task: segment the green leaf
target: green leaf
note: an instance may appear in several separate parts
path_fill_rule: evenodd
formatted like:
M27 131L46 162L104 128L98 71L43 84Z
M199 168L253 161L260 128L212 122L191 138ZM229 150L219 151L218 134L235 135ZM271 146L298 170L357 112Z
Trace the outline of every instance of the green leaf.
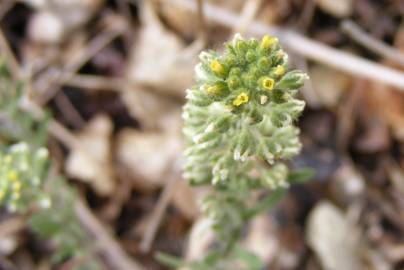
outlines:
M235 255L242 261L246 264L248 270L259 270L263 268L264 267L264 263L263 262L259 257L252 253L237 246L235 249Z
M315 174L315 171L311 168L304 168L294 171L290 172L288 175L288 182L293 183L302 183L307 181L313 178Z
M258 214L263 212L271 208L280 202L280 200L284 197L286 193L286 189L278 189L274 191L269 195L262 200L258 202L255 206L247 211L245 218L247 220Z
M162 264L169 267L174 268L182 267L183 266L187 264L181 259L177 257L167 254L163 252L157 252L154 257L158 261Z

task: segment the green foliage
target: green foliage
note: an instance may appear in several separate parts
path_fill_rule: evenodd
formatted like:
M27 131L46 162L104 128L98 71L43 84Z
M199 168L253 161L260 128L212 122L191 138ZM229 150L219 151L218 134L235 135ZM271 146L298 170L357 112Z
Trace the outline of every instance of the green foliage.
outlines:
M46 143L47 133L47 128L48 116L39 123L35 121L32 115L28 114L21 109L21 104L24 103L24 96L22 91L23 87L23 83L13 81L6 66L0 57L0 142L10 144L16 142L23 141L35 147L38 147Z
M189 265L189 269L260 269L241 263L241 258L252 258L244 253L237 252L236 244L245 225L251 218L274 205L282 198L285 189L289 186L292 175L284 161L299 153L301 146L298 136L300 130L293 124L304 108L305 102L296 98L298 88L302 86L308 76L298 70L287 72L287 55L280 47L277 38L266 36L259 42L255 39L244 40L237 34L234 39L226 45L226 51L221 55L215 52L202 52L200 56L201 63L196 66L197 85L187 90L187 102L183 111L184 133L187 139L186 160L184 175L193 185L209 185L213 187L213 192L205 198L202 204L203 214L212 221L212 227L217 235L218 242L217 247L199 263ZM254 203L253 191L267 191L267 197Z
M36 205L42 208L50 208L50 200L48 196L43 190L43 180L46 176L48 157L48 152L46 148L40 148L36 150L31 149L26 143L18 143L9 147L0 153L0 179L3 179L0 183L0 204L6 205L11 212L19 211L20 212L26 211L33 206Z
M80 224L74 210L76 198L76 194L68 184L64 178L50 172L50 163L45 145L47 138L47 125L49 116L40 121L36 121L30 114L21 109L25 97L22 91L22 83L13 81L5 65L0 58L0 206L4 206L10 211L29 215L28 223L31 230L41 237L50 241L53 245L55 251L53 255L54 262L59 263L69 259L75 262L72 269L101 269L92 255L92 243Z

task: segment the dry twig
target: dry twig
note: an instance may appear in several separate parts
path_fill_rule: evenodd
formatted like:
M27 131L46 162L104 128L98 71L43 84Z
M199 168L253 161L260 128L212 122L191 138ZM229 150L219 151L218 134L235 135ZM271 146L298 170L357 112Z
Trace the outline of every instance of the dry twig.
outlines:
M81 222L86 228L89 233L95 238L97 246L108 262L113 269L122 270L141 270L145 269L142 266L131 259L111 235L97 219L90 210L81 199L78 199L76 203L76 213Z
M22 78L22 70L13 52L12 51L10 46L3 31L0 28L0 53L5 57L9 67L11 71L11 75L13 79L18 80Z
M346 20L341 23L341 29L352 39L364 47L371 51L375 53L404 67L404 54L390 46L374 38L362 30L357 24L350 20Z
M145 233L141 242L140 247L143 252L149 252L159 226L164 215L166 209L170 201L173 194L174 188L180 174L176 171L171 174L167 180L163 191L152 213L150 221L148 225Z
M204 0L197 0L198 7L197 10L198 19L199 29L199 37L198 37L202 42L205 47L208 43L208 38L207 29L204 12Z
M126 23L119 21L112 24L106 26L104 32L99 35L89 42L87 46L81 50L73 57L69 61L62 72L56 74L56 78L43 90L41 90L41 94L38 99L38 104L44 104L54 97L58 90L60 85L65 83L71 79L78 70L96 54L106 46L117 37L121 35L126 28ZM37 86L36 89L42 89L42 86Z
M233 29L233 32L236 33L244 34L247 29L249 25L254 19L258 10L262 4L262 0L250 0L246 1L241 12L241 20L239 20L238 25L237 23Z
M397 90L404 91L404 73L396 70L339 50L301 35L293 31L275 27L271 27L259 22L252 22L248 28L248 32L253 35L257 35L261 36L268 33L279 37L286 48L293 52L301 55L311 60L350 74L357 76L384 83L397 88ZM206 4L205 9L206 17L211 20L226 26L232 28L239 23L240 19L238 15L213 5ZM195 12L196 8L194 1L186 0L171 0L168 2L176 4Z

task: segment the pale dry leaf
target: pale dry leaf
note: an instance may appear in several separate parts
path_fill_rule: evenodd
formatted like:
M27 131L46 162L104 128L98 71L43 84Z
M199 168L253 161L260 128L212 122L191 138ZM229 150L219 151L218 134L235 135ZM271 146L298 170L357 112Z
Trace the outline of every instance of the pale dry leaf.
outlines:
M45 11L40 11L34 14L30 19L28 27L28 35L33 42L44 43L51 43L53 44L61 42L65 33L65 28L63 22L58 15L50 11L44 10Z
M365 190L366 185L365 184L365 180L361 174L350 164L344 164L334 172L333 177L331 188L333 194L338 201L345 204L349 204L359 200L363 197Z
M333 69L320 65L313 65L309 71L311 82L313 89L316 93L322 105L330 109L334 109L338 103L341 96L348 87L350 80L348 76Z
M190 220L195 220L199 216L200 212L197 204L197 200L199 191L199 189L190 187L190 186L185 180L181 180L176 182L173 194L171 199L173 204L184 216Z
M0 256L7 256L12 254L17 249L18 245L18 241L16 235L9 235L5 236L0 239Z
M279 249L279 241L276 236L276 232L274 227L273 220L267 213L258 216L253 219L249 228L248 233L245 240L243 241L243 245L249 250L256 254L266 265L270 265L274 260L276 256Z
M90 184L98 194L104 196L112 194L115 188L114 176L111 161L111 145L112 123L109 117L102 115L98 115L90 121L83 131L76 134L80 144L70 152L65 165L67 174L70 176L86 182Z
M339 18L347 17L351 15L353 11L353 0L316 0L316 3L323 11L332 15Z
M168 131L179 131L182 125L181 118L182 104L172 98L167 97L141 87L137 87L136 89L128 89L121 94L121 99L132 117L141 123L142 128L149 129L149 130L154 129Z
M212 220L204 217L201 217L194 223L191 230L187 247L185 253L185 259L190 261L195 260L201 259L203 256L210 248L215 239L215 235L212 229Z
M404 95L392 88L381 84L376 83L372 83L366 92L365 101L368 107L368 111L375 114L379 117L390 127L393 132L393 134L399 141L404 142Z
M163 186L168 178L168 173L175 173L172 169L173 164L179 159L182 149L182 142L177 134L157 132L143 132L133 129L124 129L117 134L116 143L116 157L118 162L128 171L129 175L134 182L134 185L146 189L152 189Z
M196 14L192 12L188 9L181 5L177 5L165 0L159 0L159 12L162 16L164 20L169 26L171 28L183 35L189 38L195 38L199 30L199 22L196 18ZM238 13L241 9L246 0L223 0L219 1L211 0L205 0L203 4L210 4L230 10ZM214 23L206 19L206 23L209 29L213 29L211 28L214 27Z
M197 62L197 55L201 49L198 46L186 48L184 43L174 34L166 30L162 25L156 15L151 3L148 1L144 1L140 10L142 25L137 41L134 45L132 51L132 56L129 60L127 75L129 81L154 88L161 92L163 91L171 95L182 97L185 95L185 89L191 85L193 81L194 66Z
M359 270L364 269L358 252L360 249L360 236L359 229L352 224L347 218L344 213L331 203L327 201L322 201L317 204L311 212L309 216L306 233L307 242L317 256L322 265L323 269L328 270L338 270L342 269L347 270Z

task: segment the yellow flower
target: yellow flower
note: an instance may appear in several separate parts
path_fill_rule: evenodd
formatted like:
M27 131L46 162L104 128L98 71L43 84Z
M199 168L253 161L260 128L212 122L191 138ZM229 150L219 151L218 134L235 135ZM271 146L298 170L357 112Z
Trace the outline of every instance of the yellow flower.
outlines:
M264 49L268 49L273 45L278 43L278 38L267 35L265 35L262 39L260 47Z
M11 181L13 182L17 180L17 173L14 171L9 171L7 175L7 178Z
M217 75L223 75L225 71L223 66L219 61L215 59L216 60L214 60L210 63L210 67L213 72Z
M235 106L239 106L243 104L248 102L249 100L249 96L244 92L240 93L236 98L236 99L233 100L233 105Z
M12 187L15 192L19 192L21 189L21 182L14 182L12 186Z
M0 190L0 201L4 198L5 192L2 190Z
M285 74L285 69L283 65L278 65L276 68L274 73L276 74L274 75L281 76Z
M216 85L209 86L205 88L207 93L213 95L219 95L223 89L223 85L218 84L214 84Z
M262 87L267 90L269 91L273 90L275 83L275 82L272 78L266 77L262 80Z

